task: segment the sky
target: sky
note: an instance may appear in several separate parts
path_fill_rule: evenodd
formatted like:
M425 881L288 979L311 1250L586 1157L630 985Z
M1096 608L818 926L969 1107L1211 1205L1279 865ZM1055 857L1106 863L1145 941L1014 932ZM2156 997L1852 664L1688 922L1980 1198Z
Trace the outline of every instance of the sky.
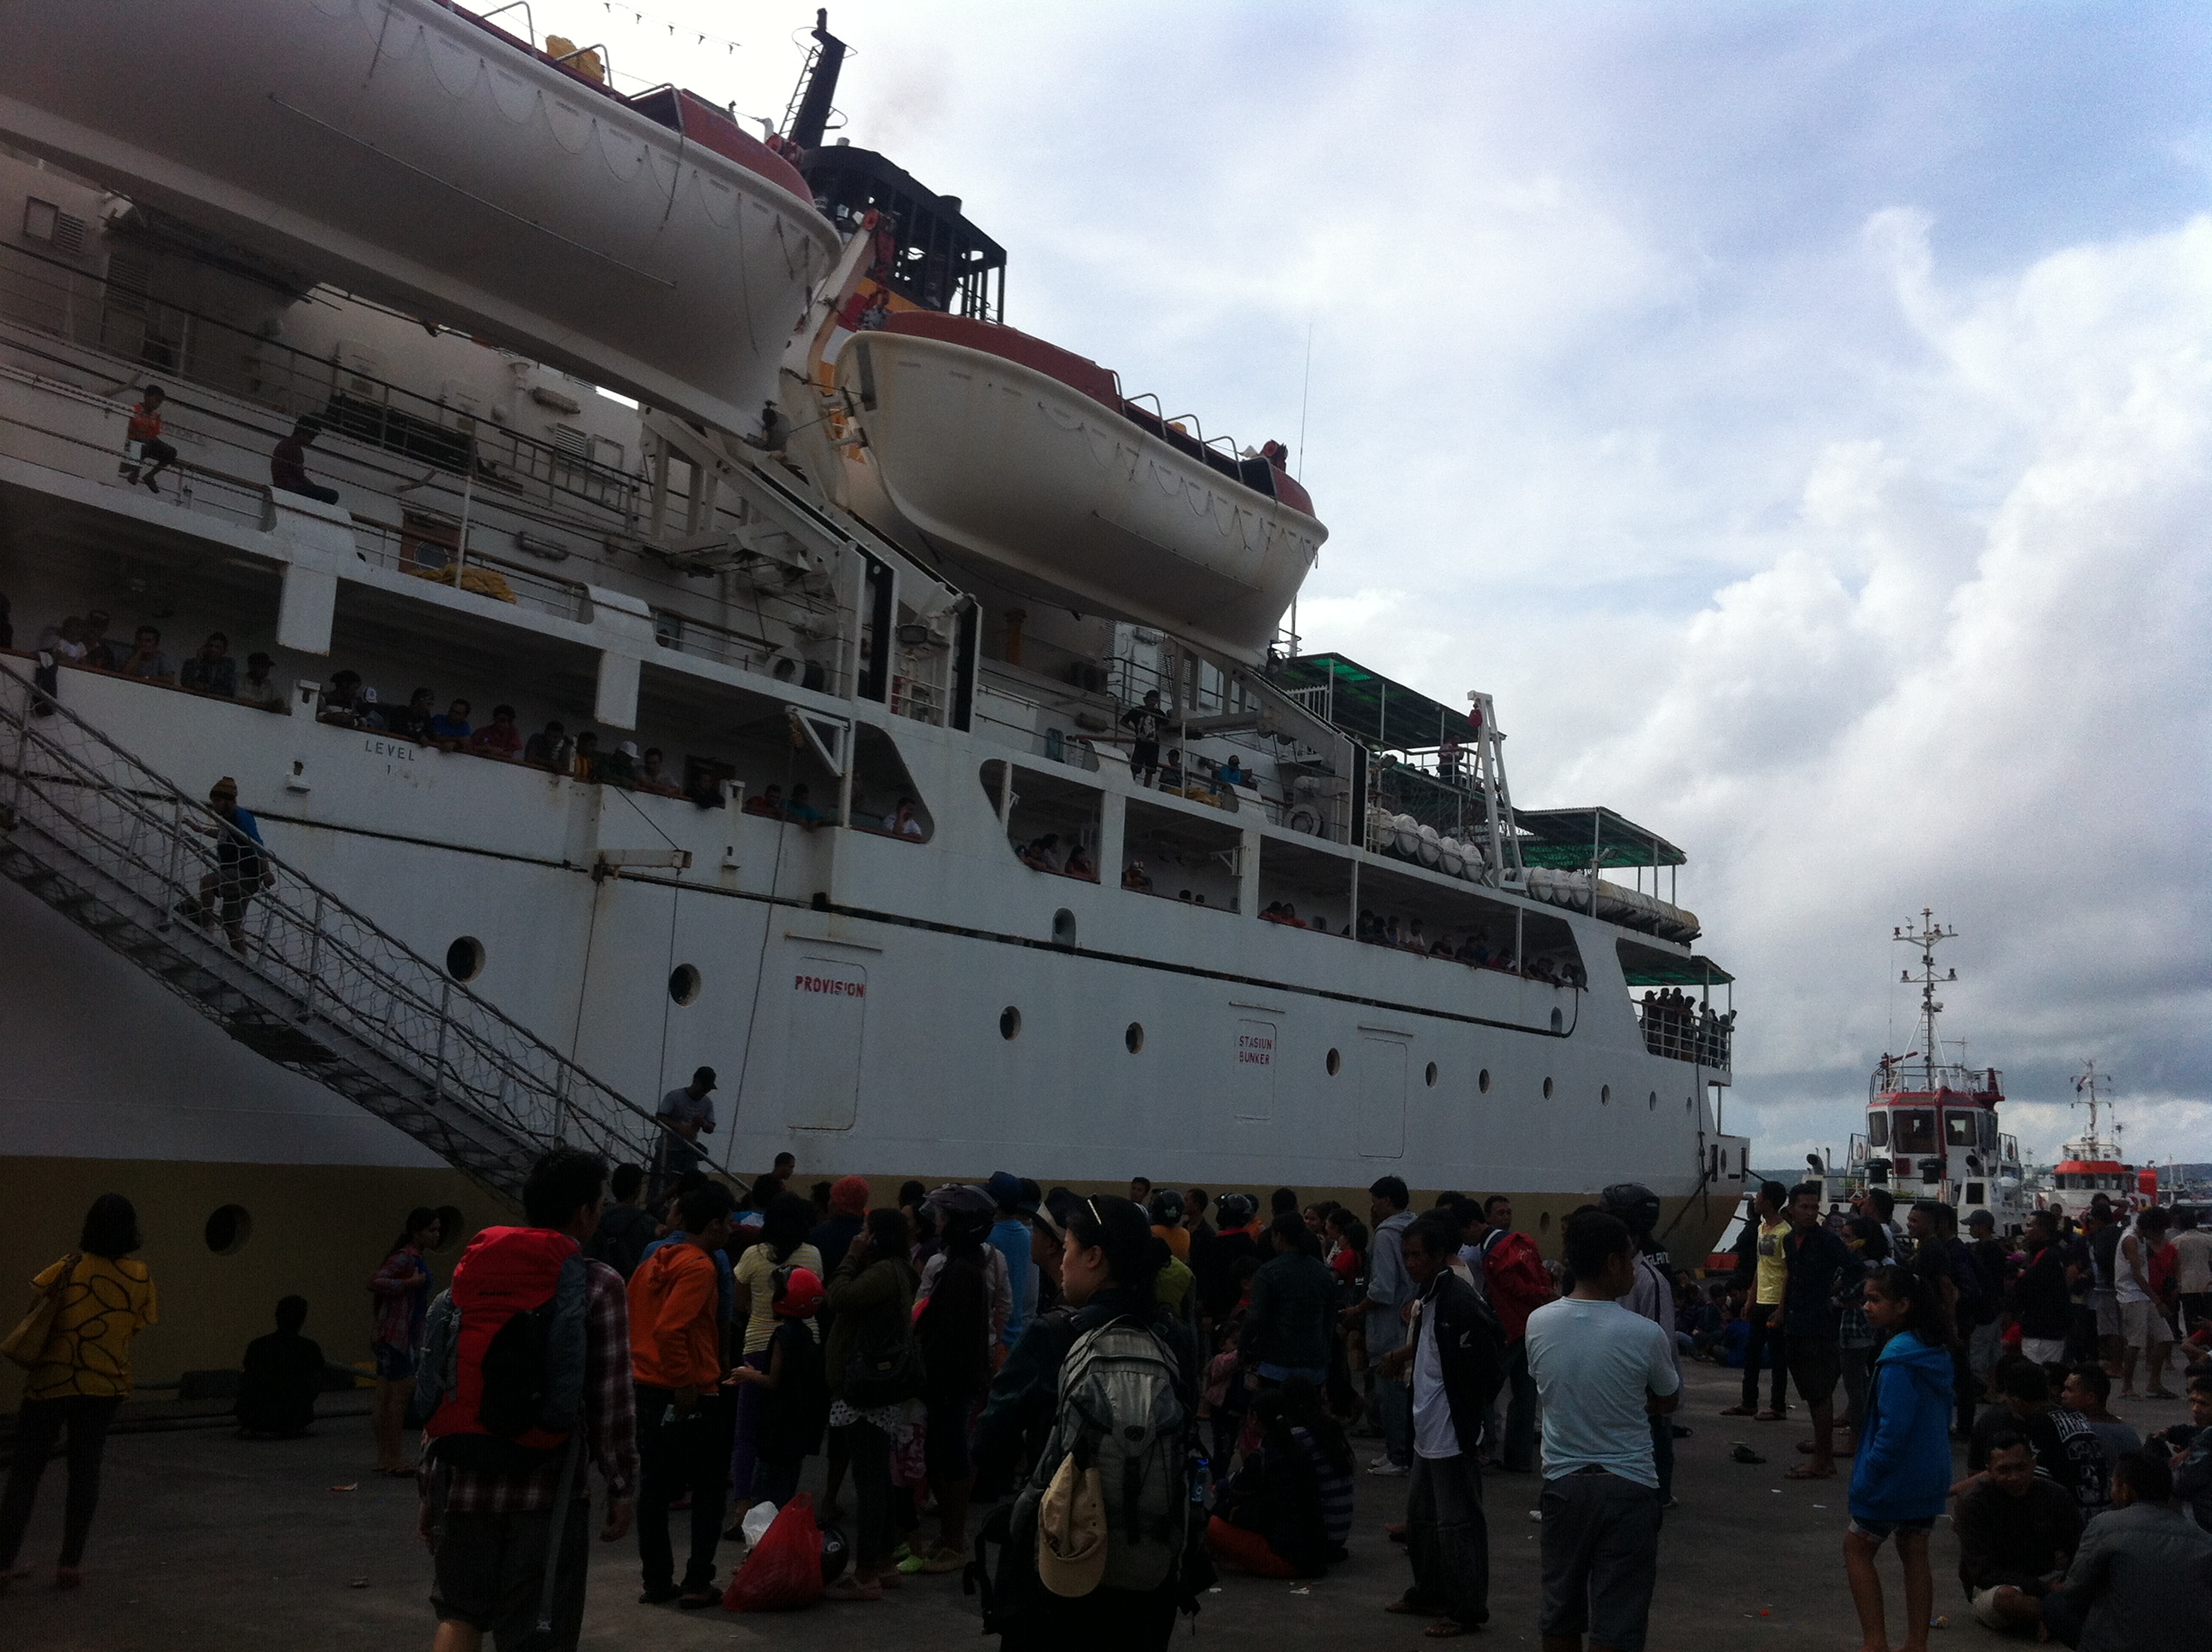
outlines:
M2115 1080L2130 1158L2212 1159L2212 899L2206 859L2212 566L2212 10L2182 5L1396 4L959 5L839 4L831 26L856 47L836 100L852 142L887 152L1008 247L1007 320L1094 358L1241 444L1285 440L1331 535L1297 609L1304 647L1339 649L1449 702L1477 688L1495 695L1517 802L1613 806L1687 849L1680 898L1704 920L1702 948L1737 976L1738 1062L1725 1119L1766 1165L1847 1145L1875 1056L1913 1048L1912 1000L1892 929L1929 907L1951 927L1944 1034L2006 1073L2008 1127L2039 1157L2074 1133L2071 1075L2090 1057ZM742 112L781 119L811 7L538 0L537 24L608 46L619 86L674 78Z

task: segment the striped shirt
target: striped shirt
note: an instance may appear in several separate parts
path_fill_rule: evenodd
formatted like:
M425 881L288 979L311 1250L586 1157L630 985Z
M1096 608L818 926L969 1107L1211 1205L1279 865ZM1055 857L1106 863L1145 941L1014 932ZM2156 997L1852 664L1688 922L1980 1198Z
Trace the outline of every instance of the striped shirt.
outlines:
M585 1441L588 1461L598 1465L611 1499L634 1497L639 1473L627 1297L621 1275L605 1263L586 1260ZM550 1452L543 1464L524 1473L503 1473L457 1467L447 1467L444 1507L447 1512L501 1514L534 1512L552 1507L566 1452ZM427 1441L418 1473L418 1487L425 1499L432 1498L439 1468ZM590 1491L586 1461L578 1461L573 1497L588 1501Z
M1302 1426L1292 1429L1292 1437L1315 1473L1319 1493L1322 1524L1332 1550L1346 1546L1354 1520L1354 1485L1350 1473L1336 1470L1311 1432Z

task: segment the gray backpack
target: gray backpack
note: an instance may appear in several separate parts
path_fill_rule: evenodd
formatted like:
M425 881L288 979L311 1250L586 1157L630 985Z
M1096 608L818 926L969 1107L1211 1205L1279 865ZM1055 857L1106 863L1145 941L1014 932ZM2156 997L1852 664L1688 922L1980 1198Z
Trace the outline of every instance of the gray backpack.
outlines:
M1174 1577L1185 1555L1193 1512L1186 1467L1194 1421L1176 1387L1178 1370L1171 1346L1161 1335L1133 1320L1122 1318L1089 1332L1075 1342L1062 1369L1057 1418L1032 1479L1033 1495L1042 1495L1064 1457L1073 1455L1079 1469L1097 1467L1107 1520L1108 1558L1102 1586L1144 1592L1156 1589Z

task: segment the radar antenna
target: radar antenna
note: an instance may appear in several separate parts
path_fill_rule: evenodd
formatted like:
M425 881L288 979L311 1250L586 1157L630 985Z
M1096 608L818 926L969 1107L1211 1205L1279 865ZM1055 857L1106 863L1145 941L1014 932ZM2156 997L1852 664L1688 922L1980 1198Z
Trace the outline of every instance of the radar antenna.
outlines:
M2085 1140L2090 1145L2093 1156L2104 1139L2099 1133L2099 1113L2101 1106L2112 1118L2112 1157L2118 1157L2118 1139L2123 1128L2118 1121L2116 1108L2109 1094L2111 1081L2107 1076L2100 1074L2093 1060L2084 1061L2082 1072L2074 1080L2076 1096L2074 1106L2086 1105L2089 1110L2089 1126Z

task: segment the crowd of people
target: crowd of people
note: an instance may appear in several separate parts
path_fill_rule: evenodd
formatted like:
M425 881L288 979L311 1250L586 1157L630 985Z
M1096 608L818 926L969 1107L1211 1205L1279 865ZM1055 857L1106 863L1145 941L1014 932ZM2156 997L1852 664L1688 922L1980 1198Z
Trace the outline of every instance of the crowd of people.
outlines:
M1361 1215L1328 1200L1130 1183L1127 1198L1049 1188L1003 1170L979 1184L906 1182L887 1205L856 1175L800 1186L791 1154L749 1186L716 1180L684 1154L618 1168L564 1147L532 1168L520 1226L485 1229L438 1290L431 1260L449 1238L437 1212L414 1210L369 1278L377 1470L417 1479L442 1635L522 1634L543 1615L569 1645L582 1613L592 1467L607 1491L602 1539L635 1540L642 1606L718 1606L756 1505L787 1503L810 1458L824 1457L824 1521L848 1521L850 1564L825 1588L829 1600L870 1603L931 1577L964 1572L981 1593L985 1628L1013 1649L1165 1644L1224 1570L1310 1581L1349 1557L1358 1436L1377 1442L1364 1473L1403 1482L1407 1587L1376 1605L1444 1639L1481 1629L1491 1617L1487 1477L1540 1475L1542 1637L1638 1652L1646 1637L1686 1357L1741 1358L1745 1395L1727 1414L1786 1420L1786 1376L1810 1417L1796 1479L1850 1475L1844 1560L1868 1647L1888 1646L1879 1555L1893 1538L1904 1568L1907 1648L1923 1648L1935 1601L1928 1534L1949 1513L1968 1609L1993 1628L2100 1651L2161 1645L2177 1613L2199 1612L2212 1554L2212 1388L2205 1242L2191 1213L2094 1212L2077 1234L2042 1213L2022 1243L1957 1236L1945 1206L1914 1205L1901 1227L1882 1188L1832 1223L1818 1184L1761 1186L1733 1278L1703 1288L1663 1252L1656 1193L1623 1183L1566 1218L1548 1263L1504 1198L1443 1193L1417 1212L1402 1180L1379 1178ZM112 1194L94 1205L76 1248L33 1282L44 1309L0 1521L0 1578L11 1572L48 1455L65 1433L70 1488L57 1582L78 1582L106 1429L130 1387L130 1340L156 1316L134 1210ZM325 1364L295 1296L247 1351L237 1412L242 1431L291 1435L310 1424ZM2130 1351L2167 1351L2184 1331L2191 1424L2142 1436L2107 1408L2115 1378L2131 1392ZM2151 1308L2106 1323L2094 1295L2124 1272ZM492 1357L507 1315L539 1315L535 1355ZM701 1074L665 1114L710 1127L712 1074Z
M1947 1512L1960 1532L1962 1588L1977 1619L1990 1627L2099 1649L2160 1646L2170 1625L2212 1608L2212 1241L2191 1208L2121 1210L2100 1196L2078 1224L2052 1211L2035 1212L2017 1242L1999 1238L1989 1212L1974 1211L1961 1238L1954 1207L1933 1200L1912 1203L1901 1226L1887 1188L1866 1188L1847 1211L1824 1212L1821 1184L1765 1183L1757 1192L1736 1249L1740 1266L1720 1301L1686 1287L1678 1295L1677 1346L1742 1367L1741 1400L1724 1414L1768 1423L1787 1420L1793 1387L1811 1425L1790 1479L1831 1479L1850 1457L1846 1566L1868 1647L1888 1645L1876 1555L1895 1536L1905 1578L1906 1649L1924 1649L1933 1595L1927 1535ZM2174 1399L2163 1377L2180 1349L2192 1424L2143 1436L2108 1409L2113 1379L2132 1398L2140 1361L2148 1398ZM1966 1442L1966 1477L1953 1479L1953 1439Z
M59 665L108 673L273 710L284 709L287 694L272 678L273 658L263 651L246 655L243 675L225 632L210 632L194 653L178 663L165 652L161 631L149 623L135 627L128 646L108 635L112 618L105 610L94 606L82 614L70 614L44 627L34 641L34 683L46 694L58 693ZM0 595L0 650L13 647L12 604Z
M1703 1002L1677 987L1646 991L1639 1004L1639 1023L1647 1050L1651 1054L1694 1062L1705 1066L1724 1069L1729 1064L1729 1043L1735 1011L1717 1011L1708 999Z

